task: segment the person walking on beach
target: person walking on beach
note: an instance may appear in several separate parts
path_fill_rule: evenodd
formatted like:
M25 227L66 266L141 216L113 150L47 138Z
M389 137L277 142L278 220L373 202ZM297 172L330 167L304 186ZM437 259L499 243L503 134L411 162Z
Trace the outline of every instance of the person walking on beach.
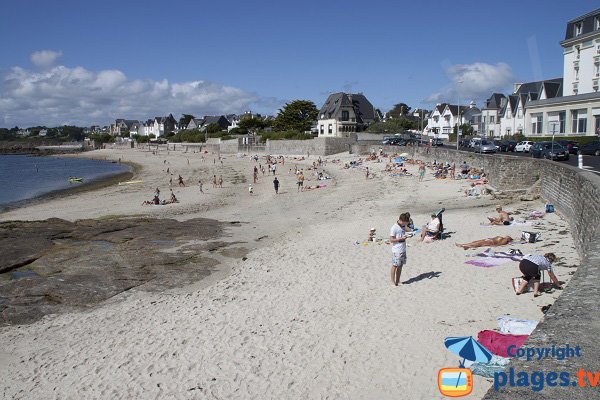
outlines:
M213 175L213 188L216 188L217 186L217 179L216 175Z
M520 261L519 268L523 275L523 279L518 290L516 292L517 295L522 294L529 283L533 280L534 296L535 297L541 296L539 291L540 285L541 271L546 270L556 289L562 290L560 283L553 271L552 264L556 259L555 253L547 253L542 256L538 255L527 255Z
M221 174L218 179L218 184L219 188L222 188L223 186L223 178Z
M298 190L296 191L303 191L303 183L305 179L305 178L302 172L300 172L298 176L298 182L297 180Z
M199 179L198 182L199 188L201 193L205 193L203 191L203 183L201 179Z
M421 182L422 182L425 174L425 164L423 163L422 162L419 166L418 172L419 176L418 181Z
M185 185L183 179L181 175L179 175L178 178L178 184L181 188L181 186L185 187Z
M390 233L390 242L392 245L392 264L390 276L393 285L398 286L403 266L406 264L407 257L406 256L406 241L407 237L405 233L404 227L408 224L409 220L405 213L403 213L391 228Z
M274 189L276 194L278 194L278 191L280 183L279 182L277 177L275 177L273 181Z
M366 167L365 177L368 181L369 177L369 169L370 168Z

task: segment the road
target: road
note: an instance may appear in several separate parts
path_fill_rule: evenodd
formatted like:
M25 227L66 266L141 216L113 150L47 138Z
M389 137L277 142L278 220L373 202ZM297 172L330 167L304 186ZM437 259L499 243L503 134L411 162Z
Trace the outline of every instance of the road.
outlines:
M583 168L587 170L595 173L600 175L600 156L587 155L583 155ZM571 154L569 161L554 161L556 162L565 163L569 165L577 167L578 165L578 156ZM497 154L508 155L526 157L531 157L531 153L524 153L512 152L504 153L502 152ZM461 148L462 151L473 151L473 149L465 148Z

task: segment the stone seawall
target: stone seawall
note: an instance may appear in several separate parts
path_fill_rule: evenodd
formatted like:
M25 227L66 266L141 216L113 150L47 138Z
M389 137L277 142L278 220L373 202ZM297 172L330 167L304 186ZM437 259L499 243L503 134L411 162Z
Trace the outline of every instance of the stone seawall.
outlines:
M524 346L528 347L547 348L568 344L580 347L582 356L560 360L553 358L546 358L540 361L512 360L509 366L516 374L523 371L529 373L530 387L502 387L498 390L491 388L485 396L484 400L509 399L591 399L600 397L600 381L597 387L590 387L589 379L587 387L580 387L577 382L577 372L581 369L592 373L591 377L600 370L600 345L597 340L600 329L600 234L600 175L557 162L506 155L484 155L441 148L432 148L428 153L425 147L393 148L387 152L408 152L412 157L430 161L436 160L440 162L453 161L459 164L464 161L473 166L483 168L489 173L490 184L501 190L525 190L540 180L541 194L544 200L554 205L556 212L568 221L580 257L581 263L562 294L552 306ZM534 393L531 384L531 374L535 371L543 372L545 378L551 373L569 372L571 383L567 386L550 386L545 381L543 390ZM353 151L367 153L367 149L360 149L353 146Z

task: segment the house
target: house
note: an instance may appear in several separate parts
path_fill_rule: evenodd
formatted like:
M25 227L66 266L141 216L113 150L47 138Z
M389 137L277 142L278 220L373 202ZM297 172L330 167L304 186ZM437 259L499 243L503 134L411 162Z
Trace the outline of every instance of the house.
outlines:
M452 105L447 103L437 104L428 118L427 126L423 133L429 136L434 136L438 138L449 139L449 134L453 132L456 125L470 124L475 132L479 132L479 123L481 116L481 111L476 106L473 101L467 106Z
M501 136L500 119L500 112L506 107L507 98L504 94L498 93L493 93L485 102L481 110L482 115L479 129L480 135L491 137L497 137Z
M493 130L495 136L508 135L519 133L529 136L568 135L579 136L600 134L600 93L599 89L600 69L600 8L575 18L567 22L565 39L559 43L563 48L563 77L547 80L516 84L512 95L507 96L503 106L497 113L500 120L500 129L492 128L489 119L496 104L495 93L491 98L490 109L483 115L489 118L481 122L487 133Z
M202 130L206 130L208 126L213 124L218 125L221 129L222 130L227 130L227 129L230 125L230 123L225 116L221 115L219 116L205 116L203 120L204 120L201 128Z
M193 130L200 129L204 122L204 119L202 118L191 118L186 128L188 130Z
M330 95L322 107L318 115L318 137L347 137L352 133L359 132L365 130L369 125L377 120L377 114L373 106L362 93L354 94L350 94L339 92Z
M48 133L48 130L46 129L41 129L38 134L38 136L42 137L46 137Z
M131 125L135 123L140 123L138 122L140 121L136 120L116 119L114 124L111 125L110 134L114 136L121 136L126 133L130 132Z

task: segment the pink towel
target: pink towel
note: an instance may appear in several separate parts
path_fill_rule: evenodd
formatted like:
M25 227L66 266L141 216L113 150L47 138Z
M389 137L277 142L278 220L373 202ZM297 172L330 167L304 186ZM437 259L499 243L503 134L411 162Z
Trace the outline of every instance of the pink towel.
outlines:
M511 346L516 346L511 351L512 356L514 356L516 349L520 348L530 335L517 335L503 334L495 331L487 330L479 331L477 341L491 352L496 355L504 357L511 357L508 353L508 348Z

